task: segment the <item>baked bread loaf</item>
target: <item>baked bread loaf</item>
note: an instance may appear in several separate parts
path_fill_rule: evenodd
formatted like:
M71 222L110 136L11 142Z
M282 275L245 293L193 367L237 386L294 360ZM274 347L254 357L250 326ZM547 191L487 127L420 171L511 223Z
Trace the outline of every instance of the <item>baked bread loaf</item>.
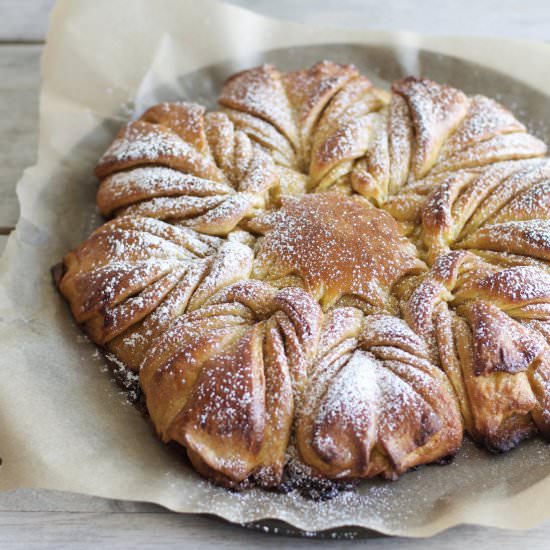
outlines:
M380 475L393 479L415 466L445 459L459 451L464 433L492 451L506 451L536 432L550 438L550 165L545 146L496 101L424 79L409 77L394 83L389 91L376 88L353 67L326 61L307 69L285 74L269 64L236 74L224 84L215 113L191 102L157 104L122 129L95 167L100 183L96 203L108 221L65 257L58 287L87 336L138 375L150 418L162 441L182 444L198 473L229 487L280 487L290 459L313 479L352 480Z

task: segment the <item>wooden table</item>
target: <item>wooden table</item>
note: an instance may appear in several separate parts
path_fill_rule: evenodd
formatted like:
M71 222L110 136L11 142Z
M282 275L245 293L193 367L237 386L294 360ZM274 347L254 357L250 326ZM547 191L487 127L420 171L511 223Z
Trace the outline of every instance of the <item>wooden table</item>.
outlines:
M366 545L366 541L342 542L283 538L230 525L214 518L174 514L152 504L124 502L43 490L20 490L0 494L0 548L94 548L104 546L112 548L168 548L176 545L181 548L237 548L261 546L265 548L316 548ZM524 1L520 10L512 0L464 0L459 3L443 3L438 0L423 1L421 13L415 0L339 0L337 8L330 8L331 0L304 0L298 3L293 0L232 0L236 3L253 8L266 14L302 20L397 28L426 32L434 29L443 33L487 33L550 40L550 3L546 0ZM33 164L36 158L39 84L39 61L47 24L47 15L54 0L0 0L0 251L4 248L7 236L17 221L18 209L15 186L24 168ZM370 549L393 548L434 548L442 549L475 548L505 549L525 546L535 550L550 548L550 521L541 527L525 532L515 532L466 526L458 527L430 539L415 540L382 538L369 540Z

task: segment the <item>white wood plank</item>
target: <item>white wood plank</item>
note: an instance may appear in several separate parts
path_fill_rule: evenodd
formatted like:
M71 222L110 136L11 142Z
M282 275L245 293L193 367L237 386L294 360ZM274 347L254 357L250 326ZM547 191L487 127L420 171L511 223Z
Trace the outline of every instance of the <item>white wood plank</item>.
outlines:
M39 62L42 45L16 45L10 46L2 45L0 49L0 204L0 230L4 228L14 226L17 220L19 211L15 190L15 186L25 167L34 164L36 158L38 131L38 102L40 78L39 73Z
M550 3L546 0L524 0L521 4L514 0L464 0L460 2L435 0L423 0L421 4L416 0L341 0L334 2L327 0L276 0L230 0L230 2L272 16L289 19L335 25L367 26L373 28L397 29L428 33L510 36L550 40ZM46 34L49 14L55 0L0 0L0 41L43 40Z
M48 23L48 15L56 0L0 0L0 40L5 41L43 41L46 34Z
M461 550L465 548L506 550L527 547L533 550L548 550L549 526L532 530L528 533L466 527L455 528L430 539L377 538L336 543L332 540L315 540L267 535L263 533L227 524L215 518L164 513L129 514L125 513L27 513L5 512L0 515L0 548L31 549L69 548L75 550L107 547L114 550L137 547L141 549L176 548L195 548L219 550L250 548L274 549L293 548L362 548L367 547L371 550L423 550L430 548L441 550Z
M524 0L520 3L514 0L463 0L459 2L452 0L372 0L341 0L334 2L327 0L276 0L229 0L230 3L243 6L269 16L333 26L338 25L381 29L402 30L433 34L444 34L523 37L530 39L550 40L550 2L546 0Z
M170 548L177 542L183 548L237 548L241 546L260 544L267 548L283 548L285 539L266 536L247 529L233 527L220 520L194 516L174 514L157 505L146 503L119 501L57 491L24 489L0 494L0 548L58 548L71 541L70 548L85 548L98 547L108 541L111 548L125 548L137 541L140 548ZM547 550L550 537L550 521L542 526L528 531L507 531L471 526L463 526L452 529L435 537L416 541L386 538L369 540L369 549L460 549L468 547L501 550L517 548L526 544L533 550ZM308 548L322 544L317 541L302 541L300 547ZM93 543L81 535L90 531L96 536ZM40 540L36 540L34 533L40 530Z
M119 513L150 513L167 512L163 507L149 503L115 500L61 491L34 489L20 489L15 491L0 492L0 515L5 512L67 512L100 513L114 512Z

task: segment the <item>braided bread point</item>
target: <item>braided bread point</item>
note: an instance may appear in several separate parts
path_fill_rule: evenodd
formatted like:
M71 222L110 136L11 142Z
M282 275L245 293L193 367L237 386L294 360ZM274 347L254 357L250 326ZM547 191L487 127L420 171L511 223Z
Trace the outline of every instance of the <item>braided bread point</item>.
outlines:
M294 287L278 290L263 282L248 280L229 286L210 298L200 309L182 316L156 342L147 355L140 376L152 420L163 441L176 441L184 445L196 468L228 486L235 486L251 477L263 486L276 486L281 482L294 411L294 395L301 390L307 376L307 371L319 337L322 313L317 303L305 292Z
M155 337L165 331L174 319L189 309L196 309L219 289L248 276L252 267L252 252L247 246L196 233L191 230L167 224L151 218L120 217L102 226L83 243L64 257L65 272L59 283L59 289L68 302L74 317L92 341L104 347L132 370L138 370L144 355Z
M260 147L254 145L244 133L236 129L224 113L206 113L204 107L188 103L164 103L151 108L138 119L121 130L96 167L96 175L102 180L97 195L97 205L104 216L132 215L152 217L186 226L206 234L225 235L257 210L265 207L269 189L276 185L278 178L273 161Z
M449 377L459 399L466 429L471 436L492 450L505 451L515 446L523 439L539 431L549 438L550 394L546 381L550 378L549 344L535 326L530 327L527 321L550 318L550 274L536 266L527 264L508 267L491 264L468 252L456 251L440 257L411 294L404 307L405 318L416 332L425 337L435 349L443 369Z
M399 193L388 198L383 207L398 220L417 224L426 199L447 180L452 192L457 188L464 187L472 178L483 173L492 165L502 163L505 169L507 161L536 158L545 154L547 149L544 143L526 132L526 128L505 108L493 100L479 95L469 98L455 90L452 96L462 105L461 109L450 110L445 117L445 97L449 92L449 88L427 80L414 79L410 77L393 85L394 92L405 98L409 109L416 145L411 146L413 151L429 150L410 165L420 167L410 173L408 180ZM421 163L424 157L431 160ZM439 136L439 140L435 139L434 134ZM502 177L507 177L504 171Z
M380 475L393 480L409 468L454 455L462 444L462 421L457 402L448 380L441 370L430 361L429 351L424 340L413 332L402 319L386 315L365 315L357 308L337 308L332 310L326 321L317 355L296 421L297 429L297 445L303 460L322 475L331 478L362 478Z
M550 243L543 238L548 231L547 219L550 205L550 162L547 158L497 163L478 174L463 172L447 176L425 202L421 211L421 236L431 264L439 255L449 252L451 248L474 249L500 253L504 257L510 253L525 255L546 260L550 258Z
M324 61L309 69L283 74L269 64L234 75L225 84L219 100L230 118L236 121L244 132L272 152L277 163L294 171L294 177L286 171L287 179L299 181L305 174L307 189L326 190L333 187L346 190L341 181L349 178L356 160L366 155L369 147L373 172L383 171L383 167L376 167L377 163L384 164L384 159L374 160L378 150L376 132L384 130L384 117L379 113L389 99L387 92L373 87L369 80L359 74L353 66ZM262 128L269 126L269 130L258 131L256 120L263 120Z

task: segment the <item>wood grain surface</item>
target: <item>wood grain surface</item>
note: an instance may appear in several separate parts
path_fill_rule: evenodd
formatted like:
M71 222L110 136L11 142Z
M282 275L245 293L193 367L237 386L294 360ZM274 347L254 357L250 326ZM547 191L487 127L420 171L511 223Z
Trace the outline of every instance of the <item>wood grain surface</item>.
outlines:
M36 157L38 130L38 98L40 77L39 72L39 63L42 45L0 45L0 224L0 233L6 233L17 221L19 210L15 190L15 186L25 167L33 165Z
M511 36L546 40L550 39L550 2L546 0L466 0L459 2L454 0L287 0L227 0L232 3L272 17L323 24L388 29L397 29L436 34ZM39 41L44 39L48 23L47 15L55 0L0 0L0 40L11 41Z
M231 525L215 518L174 514L152 504L110 500L75 494L34 489L0 493L0 549L59 548L81 549L106 547L115 549L130 548L234 549L241 548L344 548L366 547L370 549L478 549L502 550L515 548L550 549L550 522L531 531L508 531L467 526L457 527L430 539L377 538L366 541L307 540L276 536ZM451 0L426 0L421 3L414 0L301 0L233 0L233 2L269 15L298 20L326 23L364 25L382 28L398 28L423 32L492 34L550 40L550 1L544 0L519 2L511 0L469 0L458 3ZM16 224L18 209L15 186L24 169L35 162L38 130L38 99L40 80L39 61L53 0L0 0L0 251L4 248L9 231Z

